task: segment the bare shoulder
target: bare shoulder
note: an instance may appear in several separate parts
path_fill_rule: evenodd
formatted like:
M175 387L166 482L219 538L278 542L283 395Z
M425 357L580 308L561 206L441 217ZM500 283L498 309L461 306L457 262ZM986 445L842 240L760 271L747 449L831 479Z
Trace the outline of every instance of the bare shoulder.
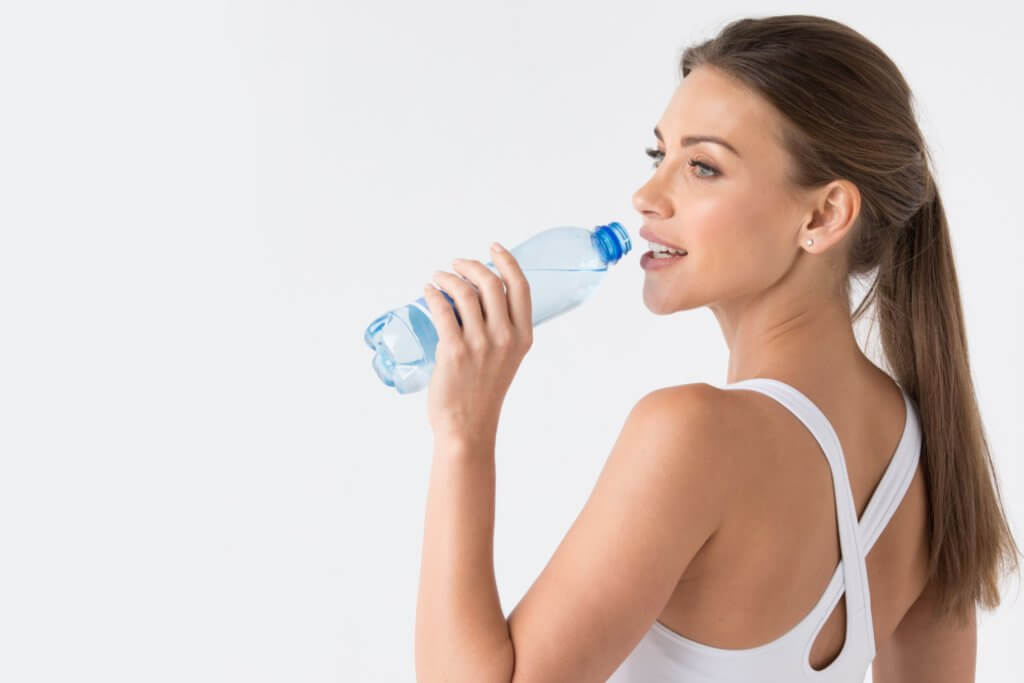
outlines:
M715 445L724 445L733 439L738 429L750 428L750 418L759 405L751 402L747 392L738 392L724 389L705 383L691 383L660 388L650 392L640 399L637 406L651 412L679 416L678 424L684 422L688 428L700 427L702 431L700 435L703 439L713 438L722 440Z
M674 405L680 408L686 408L688 412L703 415L719 411L728 404L734 392L727 391L706 383L698 382L658 388L641 397L640 402L646 405L667 407Z
M607 681L666 608L692 561L718 529L736 491L727 478L718 444L723 432L720 391L706 383L654 390L641 398L631 410L586 503L540 575L506 619L515 654L514 681Z
M631 417L642 423L642 428L656 429L661 433L666 433L680 445L682 451L697 457L705 456L712 460L721 477L728 479L738 457L749 450L750 434L752 430L752 412L757 408L744 393L727 390L705 383L690 383L656 389L643 396L634 407Z

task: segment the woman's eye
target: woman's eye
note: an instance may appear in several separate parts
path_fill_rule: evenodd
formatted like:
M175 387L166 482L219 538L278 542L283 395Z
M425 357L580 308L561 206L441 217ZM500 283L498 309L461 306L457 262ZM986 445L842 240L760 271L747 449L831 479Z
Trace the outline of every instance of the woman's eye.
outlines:
M646 148L645 153L656 161L652 165L655 169L659 166L658 162L664 157L664 153L659 150L651 148Z
M698 161L690 159L688 163L689 166L693 167L695 166L705 170L709 171L710 173L706 175L701 175L699 173L697 177L705 178L709 178L714 176L719 175L718 170L708 165Z
M704 163L692 159L688 161L688 165L692 167L698 167L711 173L703 175L699 174L695 177L704 178L708 178L713 177L719 174L718 170ZM652 165L655 169L659 166L659 162L664 159L664 152L648 147L645 151L647 155L655 160Z

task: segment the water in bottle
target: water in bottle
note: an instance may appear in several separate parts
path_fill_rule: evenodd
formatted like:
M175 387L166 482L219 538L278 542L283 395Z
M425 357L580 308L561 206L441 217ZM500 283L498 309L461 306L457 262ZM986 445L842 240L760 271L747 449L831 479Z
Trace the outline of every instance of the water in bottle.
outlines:
M534 327L577 306L590 296L606 274L609 266L616 263L631 250L631 241L627 232L619 222L612 222L592 229L570 226L549 228L510 249L529 283ZM381 381L403 394L419 391L427 386L433 369L438 336L426 301L422 296L411 303L387 312L375 319L365 330L364 341L374 352L372 366ZM455 310L456 320L462 325L453 299L444 290L440 291ZM492 261L484 264L501 277Z

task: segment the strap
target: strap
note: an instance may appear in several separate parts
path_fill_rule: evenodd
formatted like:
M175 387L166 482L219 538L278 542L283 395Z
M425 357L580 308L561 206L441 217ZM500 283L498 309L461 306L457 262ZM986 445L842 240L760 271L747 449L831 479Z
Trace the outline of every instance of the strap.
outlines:
M846 639L850 638L856 622L865 630L864 636L874 652L874 638L870 608L870 598L865 561L852 493L841 445L837 435L828 419L816 405L800 391L785 383L775 379L758 377L721 386L726 389L751 389L767 395L778 401L799 419L817 440L825 455L831 470L840 543L842 572L846 595Z
M918 466L922 439L919 414L913 400L901 387L905 405L905 419L902 435L886 469L872 494L858 522L860 542L864 555L868 554L901 503L912 480ZM722 388L754 388L749 385L750 379L728 385ZM758 380L768 378L752 378Z
M883 475L871 496L859 522L859 529L864 555L868 554L900 504L915 474L919 460L921 443L921 430L918 413L913 401L905 391L901 388L904 399L906 415L903 433L894 453Z

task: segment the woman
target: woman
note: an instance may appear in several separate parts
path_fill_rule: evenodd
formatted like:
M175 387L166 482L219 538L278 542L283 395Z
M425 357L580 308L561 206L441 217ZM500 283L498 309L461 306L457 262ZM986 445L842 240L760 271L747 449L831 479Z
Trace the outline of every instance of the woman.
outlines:
M641 236L684 255L655 259L645 254L644 302L658 315L708 306L716 315L731 353L725 385L694 384L654 390L633 407L589 500L536 582L506 619L499 603L493 572L494 440L502 398L533 338L528 283L508 252L495 252L500 279L477 261L455 261L456 275L439 271L435 277L464 313L461 330L438 291L426 288L441 340L428 402L435 441L417 609L416 658L419 681L562 681L862 681L870 665L875 683L973 681L977 606L997 607L1002 565L1020 566L1002 506L972 384L948 226L906 82L885 53L851 28L825 18L798 15L734 21L713 39L684 50L682 79L656 128L655 172L632 198L645 223ZM876 306L887 372L872 363L858 345L852 325L873 302ZM873 276L868 294L851 314L850 279Z

